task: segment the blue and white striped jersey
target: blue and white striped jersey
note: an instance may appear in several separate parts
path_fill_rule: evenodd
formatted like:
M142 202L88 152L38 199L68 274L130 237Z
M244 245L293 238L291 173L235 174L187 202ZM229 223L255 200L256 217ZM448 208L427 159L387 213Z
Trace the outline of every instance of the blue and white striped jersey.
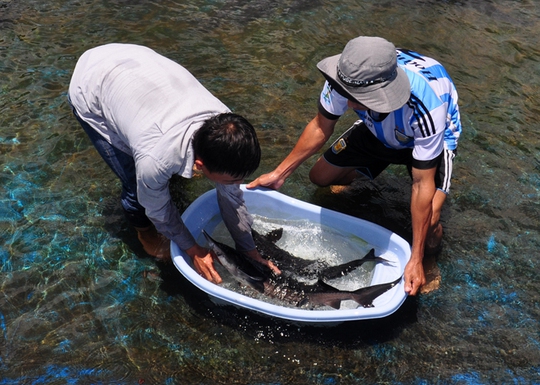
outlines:
M409 100L402 108L388 114L380 114L374 111L355 111L375 136L388 147L398 149L413 148L413 158L418 161L429 161L435 159L445 147L450 150L456 150L461 130L457 91L450 77L442 65L433 59L408 50L398 49L397 54L398 65L407 73L411 86L411 95ZM320 97L320 103L321 113L327 117L337 119L347 111L347 98L341 95L326 82Z

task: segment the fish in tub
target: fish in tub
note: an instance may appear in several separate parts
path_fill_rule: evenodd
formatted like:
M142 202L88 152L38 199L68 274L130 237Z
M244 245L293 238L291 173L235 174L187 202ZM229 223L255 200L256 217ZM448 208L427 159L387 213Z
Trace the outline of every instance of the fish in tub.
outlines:
M270 247L271 251L269 253L268 237L262 236L253 230L256 245L258 249L267 249L263 255L276 262L281 271L280 275L274 274L269 267L264 265L237 251L232 247L214 240L207 232L202 230L211 250L213 250L222 266L239 282L257 291L263 295L293 304L298 308L306 304L313 306L329 306L335 309L340 309L342 301L351 300L365 307L372 307L374 299L393 287L400 281L401 277L392 282L350 290L340 290L327 283L324 279L330 280L342 278L354 269L368 262L388 262L382 258L374 256L374 248L362 258L334 266L327 266L319 261L312 261L296 257L276 246ZM316 280L312 283L304 281L311 276Z
M246 277L242 276L244 285L238 285L238 275L228 274L226 269L219 270L224 282L217 286L201 277L192 267L190 258L171 242L171 250L174 264L191 283L205 292L218 304L232 305L282 319L304 323L322 324L385 317L397 310L406 298L401 278L406 264L410 257L410 246L403 238L375 224L289 197L276 191L261 188L250 190L241 185L247 208L254 217L254 239L261 254L281 259L274 262L282 269L284 277L269 281L268 272L249 273L256 279L267 284L267 292L255 289L245 281ZM215 190L211 190L194 201L181 217L200 244L210 245L214 241L221 246L227 242L227 233L221 221ZM280 297L275 294L276 286L290 287L289 294ZM205 238L205 231L209 238L217 238L220 242ZM280 237L274 236L279 231Z

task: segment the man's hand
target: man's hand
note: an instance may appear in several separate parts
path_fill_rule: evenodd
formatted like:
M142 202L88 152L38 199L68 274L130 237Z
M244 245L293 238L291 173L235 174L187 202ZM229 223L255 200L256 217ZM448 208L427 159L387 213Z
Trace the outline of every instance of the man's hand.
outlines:
M249 190L260 186L265 187L272 189L277 190L284 184L286 178L282 178L275 170L271 172L260 176L246 186Z
M426 282L422 260L415 260L411 259L407 264L404 271L404 279L405 285L404 290L410 295L417 295L418 291Z
M215 269L213 263L214 256L212 252L207 249L200 246L196 244L192 247L184 251L192 258L192 259L195 270L202 276L211 282L218 284L222 282L221 278Z
M282 273L281 272L277 266L272 262L263 258L258 251L258 250L255 249L249 252L245 252L246 255L258 262L270 268L274 273L278 275Z

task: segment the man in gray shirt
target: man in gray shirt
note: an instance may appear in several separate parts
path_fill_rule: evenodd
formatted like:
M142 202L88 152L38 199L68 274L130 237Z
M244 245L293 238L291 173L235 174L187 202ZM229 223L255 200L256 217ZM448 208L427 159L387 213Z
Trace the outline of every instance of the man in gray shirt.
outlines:
M167 238L173 241L192 258L195 269L208 280L218 283L222 280L214 268L211 252L197 244L189 230L185 226L169 194L169 180L174 174L191 179L194 166L216 184L218 201L223 219L239 250L271 267L274 271L279 272L275 266L262 258L256 249L251 234L252 220L245 206L239 184L258 167L260 160L260 148L254 129L246 119L230 112L228 108L208 91L182 66L146 47L129 44L109 44L88 50L78 59L69 87L69 100L76 117L100 154L122 182L121 200L127 219L137 229L139 239L147 253L161 259L171 259Z

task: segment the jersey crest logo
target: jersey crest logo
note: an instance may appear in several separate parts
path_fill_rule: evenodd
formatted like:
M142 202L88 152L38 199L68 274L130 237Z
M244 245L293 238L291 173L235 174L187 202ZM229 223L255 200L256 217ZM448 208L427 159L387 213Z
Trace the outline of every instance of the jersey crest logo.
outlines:
M337 154L343 150L347 147L347 143L346 142L343 138L339 138L333 145L332 148L332 152L335 154Z
M399 130L400 129L396 127L395 131L394 129L396 139L400 144L405 145L409 144L415 139L412 137L408 136Z
M331 103L331 97L332 87L328 84L325 88L323 92L323 98L327 105Z

